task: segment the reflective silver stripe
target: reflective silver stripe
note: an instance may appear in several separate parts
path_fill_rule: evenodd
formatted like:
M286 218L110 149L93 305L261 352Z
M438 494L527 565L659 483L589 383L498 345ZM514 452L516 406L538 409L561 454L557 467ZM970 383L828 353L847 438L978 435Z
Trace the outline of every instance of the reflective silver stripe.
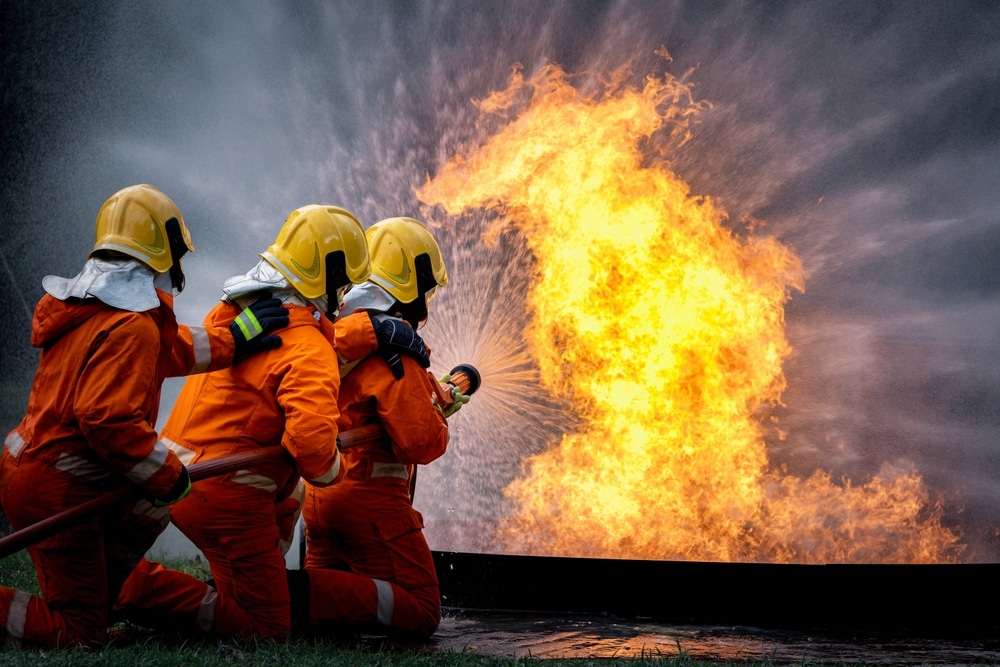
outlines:
M17 639L23 639L28 605L32 596L25 592L17 590L14 594L9 607L6 625L5 629L8 635Z
M170 453L168 448L162 441L157 440L152 452L143 460L136 464L133 468L126 472L126 476L135 483L142 483L146 481L162 468Z
M148 500L142 499L135 502L132 508L132 514L136 516L145 516L159 523L163 529L169 522L169 506L160 507L156 507Z
M116 250L136 258L147 264L152 260L152 257L143 253L133 246L136 244L127 246L111 243L103 243L96 249L109 250Z
M280 537L279 544L282 554L286 555L295 539L295 532L299 526L299 522L305 497L305 482L299 478L294 489L288 496L288 500L293 500L298 504L292 515L293 517L292 525L287 535Z
M385 463L373 462L371 478L386 477L392 477L404 479L408 479L409 477L407 466L399 463Z
M260 254L269 263L280 271L284 277L288 280L291 285L297 289L304 281L300 279L297 272L290 267L287 266L271 253L267 251Z
M297 483L293 491L289 494L288 498L298 501L300 508L305 498L305 485L304 481L300 478Z
M309 480L310 482L321 485L328 484L334 480L339 473L341 466L341 460L339 452L340 451L334 450L335 456L335 460L329 471L323 475L323 476Z
M191 374L203 373L209 368L212 358L210 341L207 330L203 327L193 326L188 326L193 341L194 363Z
M112 471L107 466L90 461L83 458L65 453L62 453L54 466L55 468L72 475L80 477L92 481L104 479L112 475Z
M179 458L183 465L189 466L196 453L196 452L173 441L165 437L161 437L161 441Z
M20 434L16 431L12 431L7 436L4 442L5 446L11 455L15 457L19 454L25 443Z
M234 322L244 336L246 340L250 340L263 333L262 327L252 310L247 309L240 313L234 320Z
M246 485L273 493L277 491L277 483L272 479L258 473L254 473L248 470L240 470L235 473L231 479L233 482Z
M210 586L206 586L207 589L197 613L195 621L198 628L205 632L211 631L214 621L214 617L217 599L217 594L214 588Z
M387 626L391 625L392 618L394 610L394 594L391 586L388 582L377 579L373 579L376 586L378 599L377 604L377 621L382 624Z

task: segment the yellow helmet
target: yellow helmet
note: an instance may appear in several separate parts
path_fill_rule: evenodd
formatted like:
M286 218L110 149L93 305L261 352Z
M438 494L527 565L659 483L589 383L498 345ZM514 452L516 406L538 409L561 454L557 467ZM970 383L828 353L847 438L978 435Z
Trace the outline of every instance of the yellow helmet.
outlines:
M90 255L102 250L116 251L138 259L160 274L174 267L179 274L179 260L187 251L194 251L194 246L177 205L165 194L151 185L140 184L124 188L113 195L102 205L96 220L96 240Z
M370 272L368 249L362 225L352 213L340 207L325 205L308 205L297 209L288 216L274 243L261 256L279 271L303 297L311 299L334 294L337 289L351 283L358 284L368 279Z
M415 219L407 217L396 217L380 221L371 226L366 232L372 264L372 272L370 280L389 292L400 303L409 304L437 286L444 286L448 284L447 270L438 244L424 225Z

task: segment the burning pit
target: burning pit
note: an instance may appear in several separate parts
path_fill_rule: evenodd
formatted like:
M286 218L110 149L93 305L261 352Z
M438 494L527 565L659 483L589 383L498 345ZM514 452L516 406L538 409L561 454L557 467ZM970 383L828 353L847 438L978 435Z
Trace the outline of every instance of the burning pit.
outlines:
M526 312L493 303L478 349L466 359L484 372L484 395L490 409L549 428L561 409L572 415L563 430L548 428L544 448L530 456L503 492L512 509L496 526L491 539L503 553L636 559L792 563L957 563L963 551L960 534L942 523L941 503L927 488L918 470L888 461L878 474L863 480L837 479L823 470L799 477L769 463L767 439L787 439L772 412L787 385L781 366L794 353L785 336L785 305L808 281L796 251L766 233L765 220L732 220L708 193L695 193L671 168L671 153L687 141L711 103L697 98L690 80L665 72L639 76L625 68L609 73L569 74L554 63L530 75L515 67L506 87L477 102L486 139L450 160L416 192L446 235L476 214L489 221L478 238L481 254L514 252L512 267L525 272ZM481 279L502 300L511 274L503 269ZM517 332L520 317L526 322L523 349L496 339ZM509 369L495 374L490 400L491 368Z

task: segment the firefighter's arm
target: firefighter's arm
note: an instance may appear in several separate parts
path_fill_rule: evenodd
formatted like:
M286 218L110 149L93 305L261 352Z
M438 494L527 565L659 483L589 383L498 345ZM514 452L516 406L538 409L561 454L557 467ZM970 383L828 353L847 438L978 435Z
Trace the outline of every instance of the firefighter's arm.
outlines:
M188 487L184 480L187 473L178 458L159 439L149 419L149 397L158 395L160 378L156 368L160 334L155 323L147 313L127 313L105 331L107 337L95 342L80 375L73 404L74 415L92 450L121 472L150 498L174 502Z
M281 343L280 337L271 333L289 325L288 311L277 298L263 298L243 309L231 304L220 304L207 316L203 326L178 325L178 334L174 345L169 376L182 376L213 371L228 367L253 354L278 347Z
M293 356L276 392L276 398L284 413L285 423L282 444L292 457L302 478L314 485L325 486L338 481L344 473L336 443L337 431L336 421L339 416L337 405L337 394L340 380L338 364L333 350L326 339L317 332L315 336L291 349L285 351Z
M378 368L381 386L377 392L379 416L393 444L394 455L403 463L424 465L445 454L449 438L447 422L442 412L432 401L433 386L431 379L415 359L406 356L402 360L405 371L401 378L395 378L385 365Z
M364 358L378 350L379 344L371 319L366 311L358 311L337 320L334 324L327 321L320 321L324 334L332 344L336 352L340 365L346 365Z

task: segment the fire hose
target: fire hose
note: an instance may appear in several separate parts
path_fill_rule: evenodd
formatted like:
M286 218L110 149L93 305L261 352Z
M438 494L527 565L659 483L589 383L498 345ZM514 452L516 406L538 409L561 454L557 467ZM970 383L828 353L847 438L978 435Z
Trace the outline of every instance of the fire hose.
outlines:
M0 560L36 542L54 535L68 527L111 506L143 497L138 487L131 485L108 493L49 517L0 539ZM192 482L237 471L249 467L291 459L283 447L268 447L239 453L189 465L188 470ZM386 435L381 425L372 425L339 433L338 444L342 448L378 441Z
M135 486L127 486L98 497L47 518L0 539L0 560L36 542L54 535L68 527L113 505L141 498L141 490ZM283 447L267 447L221 457L188 466L188 472L192 482L226 474L254 466L291 459ZM381 424L373 424L339 433L337 438L338 448L342 450L360 445L379 442L387 436ZM449 384L468 395L478 389L480 380L475 368L464 364L453 369ZM442 390L442 400L446 401L451 392Z

